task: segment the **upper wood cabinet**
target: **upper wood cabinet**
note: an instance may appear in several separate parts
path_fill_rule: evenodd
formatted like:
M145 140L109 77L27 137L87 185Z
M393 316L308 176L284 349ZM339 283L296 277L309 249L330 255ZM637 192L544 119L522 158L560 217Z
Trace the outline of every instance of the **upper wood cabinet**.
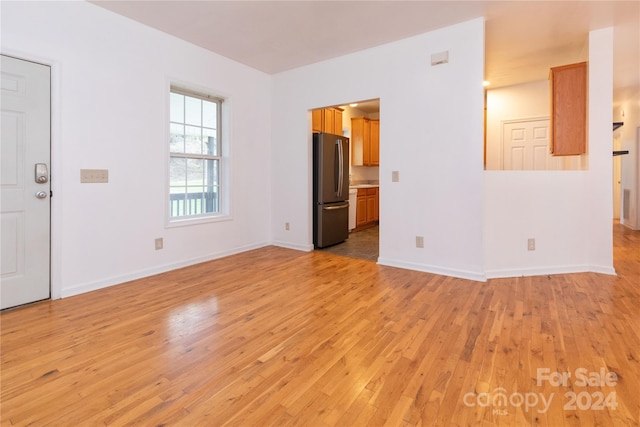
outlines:
M320 109L312 110L312 132L323 132L338 135L343 135L342 122L343 111L339 108L326 108Z
M316 110L312 110L312 132L323 132L323 110L321 109L314 109Z
M357 166L379 166L379 120L373 120L363 117L356 117L351 119L351 164Z
M550 128L551 126L550 145L551 154L558 156L586 154L587 99L587 62L574 64L551 68L549 77L550 83L551 101Z
M379 152L379 119L372 119L370 122L371 129L370 136L371 140L370 145L370 164L373 166L379 166L379 161L380 157Z
M341 109L337 108L327 108L323 110L323 114L325 122L325 132L330 133L337 135L343 135L342 117L343 113Z

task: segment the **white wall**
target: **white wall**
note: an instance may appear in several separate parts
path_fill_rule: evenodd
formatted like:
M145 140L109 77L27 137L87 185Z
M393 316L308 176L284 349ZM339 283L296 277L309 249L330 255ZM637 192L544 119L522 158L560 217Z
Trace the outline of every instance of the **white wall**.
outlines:
M267 75L85 2L2 2L2 52L52 65L53 81L52 183L54 195L52 201L52 289L54 298L86 291L223 255L265 245L269 242L270 188L270 150L271 78ZM232 209L232 220L184 227L165 228L166 200L168 83L170 78L211 90L228 98L230 110ZM80 168L109 168L109 184L79 184ZM153 240L158 237L164 237L164 250L155 251Z
M591 271L607 273L614 273L613 264L613 236L612 231L613 209L613 193L612 186L613 168L612 153L613 137L612 133L613 111L613 52L614 36L613 27L589 32L589 39L589 105L588 111L589 129L589 172L587 176L586 188L588 192L587 212L589 216L588 231L589 266Z
M589 38L589 123L588 127L589 155L588 171L485 171L485 269L488 277L506 277L567 272L592 271L610 274L614 273L612 250L612 162L611 158L612 84L612 59L613 32L611 28L591 32ZM528 238L536 238L536 251L527 251Z
M343 104L355 100L381 98L380 193L380 254L379 263L483 280L482 231L483 110L484 22L480 18L425 34L279 74L274 76L272 171L273 192L272 229L274 242L280 245L307 250L312 249L311 166L309 110L318 106ZM430 66L430 54L449 50L449 64ZM414 242L417 235L424 236L425 249L417 249ZM391 171L399 171L401 182L391 183ZM291 223L291 231L285 231L284 222Z

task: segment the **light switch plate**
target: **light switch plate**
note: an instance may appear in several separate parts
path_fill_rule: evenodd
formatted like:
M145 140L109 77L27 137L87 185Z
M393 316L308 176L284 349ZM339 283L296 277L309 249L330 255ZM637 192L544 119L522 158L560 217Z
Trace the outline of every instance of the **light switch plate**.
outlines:
M399 182L399 171L392 171L392 182Z
M535 239L533 238L529 238L528 241L527 245L528 247L528 251L535 251Z
M80 183L108 183L108 169L80 169Z

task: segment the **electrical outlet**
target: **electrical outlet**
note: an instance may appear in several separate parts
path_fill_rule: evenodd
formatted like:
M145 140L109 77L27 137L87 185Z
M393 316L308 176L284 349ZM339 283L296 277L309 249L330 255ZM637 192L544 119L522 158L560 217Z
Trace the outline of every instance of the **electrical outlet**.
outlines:
M416 248L424 248L424 237L422 236L416 236Z
M287 222L285 224L285 230L288 231L290 230L290 224L291 223Z
M528 244L528 251L535 251L535 239L533 238L529 238L528 241L527 246Z
M163 249L163 238L156 238L155 241L155 250L159 250Z
M80 169L80 183L108 183L108 169Z

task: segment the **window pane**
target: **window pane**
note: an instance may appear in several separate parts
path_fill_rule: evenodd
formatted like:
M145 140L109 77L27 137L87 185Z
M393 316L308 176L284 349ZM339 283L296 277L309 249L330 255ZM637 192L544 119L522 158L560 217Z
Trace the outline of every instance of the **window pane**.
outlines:
M219 195L219 160L207 160L205 163L205 167L206 171L205 176L206 181L205 186L205 202L207 212L219 212L220 209L219 204L220 193Z
M184 153L185 149L184 126L179 124L171 123L170 126L170 152L179 153Z
M202 124L201 120L202 110L202 102L200 99L189 97L187 96L185 100L185 116L186 120L185 123L197 126L201 126Z
M203 189L201 185L199 186L189 186L187 189L187 215L199 215L205 213L204 209L203 193Z
M215 130L211 129L203 128L203 134L204 154L219 156Z
M208 101L203 101L203 126L211 128L217 128L217 103L212 102Z
M184 96L176 93L170 93L170 121L184 123Z
M202 187L204 183L204 160L200 159L187 159L187 185L192 186L197 186ZM202 191L201 187L200 191Z
M204 199L205 205L205 213L216 213L220 211L219 202L219 192L218 187L207 187L204 195L205 201Z
M171 217L180 216L185 216L186 200L186 187L170 187L170 201L169 208Z
M176 186L180 187L184 187L187 183L186 179L187 175L187 159L171 157L170 160L170 186L172 187Z
M219 187L219 160L207 160L205 165L206 169L205 173L206 175L206 182L205 184L209 187Z
M195 154L203 154L202 147L202 139L201 134L202 128L198 127L190 126L186 126L186 131L185 152Z

